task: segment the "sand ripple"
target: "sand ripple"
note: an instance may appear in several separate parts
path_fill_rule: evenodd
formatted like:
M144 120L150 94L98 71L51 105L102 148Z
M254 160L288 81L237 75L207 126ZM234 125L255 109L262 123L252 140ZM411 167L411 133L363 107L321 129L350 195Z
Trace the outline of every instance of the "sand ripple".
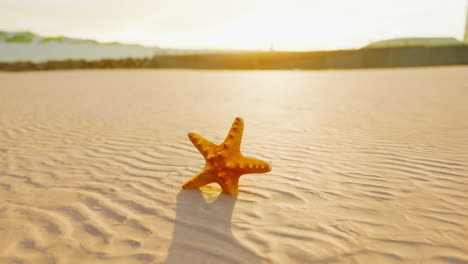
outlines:
M311 72L185 71L94 71L0 74L0 255L0 263L468 263L468 85L468 67L449 67L427 69ZM196 190L181 191L180 186L203 166L203 159L186 137L186 132L195 131L214 141L222 141L234 116L242 116L246 123L243 150L244 154L273 162L273 172L266 174L242 176L239 196L219 195L220 187L215 185Z

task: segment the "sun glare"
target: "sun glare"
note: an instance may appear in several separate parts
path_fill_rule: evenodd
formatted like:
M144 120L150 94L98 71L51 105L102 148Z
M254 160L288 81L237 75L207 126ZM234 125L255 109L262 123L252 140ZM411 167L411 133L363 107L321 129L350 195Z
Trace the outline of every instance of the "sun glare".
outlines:
M332 49L340 47L344 41L351 45L359 45L348 35L335 33L345 31L345 27L351 23L344 18L340 16L330 19L331 15L316 13L311 17L311 12L285 7L288 11L281 10L277 10L269 12L259 12L244 16L236 20L220 25L209 33L210 42L215 44L219 47L235 49L265 50L274 48L276 50L300 50L321 49Z
M270 49L272 48L284 50L288 50L297 49L300 43L304 43L306 38L305 33L298 30L297 29L301 22L299 18L290 16L286 17L278 14L256 14L248 17L245 17L230 24L226 25L223 38L226 43L222 43L230 48L251 49Z

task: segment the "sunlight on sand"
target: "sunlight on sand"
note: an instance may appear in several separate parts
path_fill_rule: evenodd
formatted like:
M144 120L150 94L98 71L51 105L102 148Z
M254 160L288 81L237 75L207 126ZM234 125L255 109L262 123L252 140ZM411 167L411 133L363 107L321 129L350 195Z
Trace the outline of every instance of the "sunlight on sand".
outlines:
M0 263L314 263L468 263L468 67L440 68L345 71L213 71L171 70L143 71L87 71L16 73L0 73L0 238ZM243 154L272 162L273 170L266 174L249 174L240 178L240 194L231 196L220 194L219 185L209 185L195 190L182 190L181 185L203 167L205 161L187 138L187 132L195 131L216 143L221 143L235 116L242 116L246 123L242 148Z

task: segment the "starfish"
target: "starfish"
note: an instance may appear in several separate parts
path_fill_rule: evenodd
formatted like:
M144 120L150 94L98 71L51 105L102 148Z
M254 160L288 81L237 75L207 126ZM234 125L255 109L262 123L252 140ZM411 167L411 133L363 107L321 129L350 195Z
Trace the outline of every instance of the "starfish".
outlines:
M217 145L211 142L196 133L189 133L188 136L193 144L203 156L206 162L205 166L199 173L183 184L183 189L190 189L197 188L215 182L221 186L223 192L232 195L239 193L238 185L239 177L244 174L255 173L265 173L271 171L271 167L269 163L261 160L243 156L240 151L240 147L244 128L244 123L242 118L238 117L234 121L228 135L222 144Z

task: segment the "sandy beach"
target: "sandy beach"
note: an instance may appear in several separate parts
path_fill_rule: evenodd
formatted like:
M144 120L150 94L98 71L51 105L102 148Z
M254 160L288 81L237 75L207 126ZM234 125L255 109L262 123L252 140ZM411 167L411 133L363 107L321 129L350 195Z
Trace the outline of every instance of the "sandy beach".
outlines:
M188 70L92 71L0 73L0 263L113 263L455 263L468 263L468 67L428 68L344 71L200 71ZM180 186L204 166L203 158L187 137L187 133L195 132L217 143L223 141L233 120L238 116L245 120L242 154L270 162L273 169L270 173L245 175L240 178L240 194L232 196L220 194L220 187L214 184L194 190L182 190Z

